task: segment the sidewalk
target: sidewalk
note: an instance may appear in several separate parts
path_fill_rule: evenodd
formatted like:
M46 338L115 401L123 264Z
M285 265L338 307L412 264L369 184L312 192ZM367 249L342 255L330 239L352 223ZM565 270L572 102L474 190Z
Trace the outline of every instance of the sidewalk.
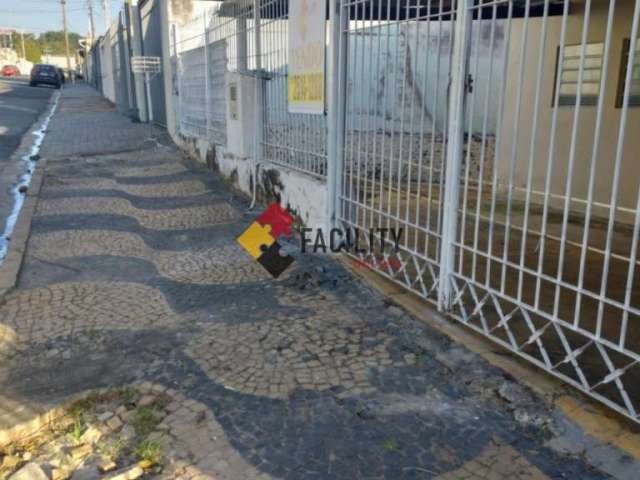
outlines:
M213 173L182 158L161 130L122 118L90 88L80 85L65 90L41 151L47 168L17 289L0 302L0 427L7 429L42 407L50 408L88 390L130 387L125 408L101 414L108 432L124 432L139 417L143 408L153 405L156 421L147 433L162 445L161 468L147 470L148 478L422 479L593 479L630 477L639 465L612 447L592 443L556 412L549 410L539 399L478 357L388 304L327 257L301 256L279 280L272 280L234 240L256 217ZM591 466L578 446L583 443L600 452L600 463ZM115 402L114 397L101 397L89 406L100 410L101 402Z

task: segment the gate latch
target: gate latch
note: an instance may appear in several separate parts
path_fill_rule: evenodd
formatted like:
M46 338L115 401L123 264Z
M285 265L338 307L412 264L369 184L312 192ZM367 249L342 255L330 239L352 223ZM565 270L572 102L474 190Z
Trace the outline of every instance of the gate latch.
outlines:
M468 93L472 93L473 92L474 80L472 75L468 73L467 78L466 85L466 89Z

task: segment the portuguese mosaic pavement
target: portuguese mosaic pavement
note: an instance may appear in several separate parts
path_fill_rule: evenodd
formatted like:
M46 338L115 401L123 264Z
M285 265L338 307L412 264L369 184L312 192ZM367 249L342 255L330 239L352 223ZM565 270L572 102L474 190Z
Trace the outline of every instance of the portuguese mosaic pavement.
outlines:
M495 392L505 385L518 386L484 362L382 299L327 257L300 256L285 274L275 281L234 240L257 217L213 173L182 158L159 131L137 125L111 111L96 108L95 94L86 87L64 90L62 105L45 140L46 172L18 288L6 296L0 307L0 379L4 405L50 403L91 389L132 385L171 397L164 421L164 469L157 478L411 479L415 478L480 479L609 478L577 456L565 456L547 446L554 420L531 393L523 407L528 415L514 415L514 409ZM129 135L114 135L121 144L103 155L73 144L91 138L86 132L72 136L73 114L101 117L87 125L108 123L111 131L129 129ZM89 154L72 157L76 149Z

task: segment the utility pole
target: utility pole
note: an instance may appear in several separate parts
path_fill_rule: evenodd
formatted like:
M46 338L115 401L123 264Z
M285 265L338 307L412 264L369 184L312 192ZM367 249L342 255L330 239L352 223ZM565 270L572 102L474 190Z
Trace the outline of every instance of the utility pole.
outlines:
M63 27L65 43L65 48L67 63L67 70L69 75L73 80L73 76L71 73L71 63L69 49L69 44L67 22L66 0L61 0L62 11Z
M103 0L102 4L103 8L103 14L105 25L105 30L109 30L109 29L111 25L111 0Z
M24 38L24 31L22 30L20 31L21 37L22 56L26 61L26 54Z
M95 37L95 27L93 9L93 0L87 0L88 6L88 10L90 25L90 46L93 46L94 41Z

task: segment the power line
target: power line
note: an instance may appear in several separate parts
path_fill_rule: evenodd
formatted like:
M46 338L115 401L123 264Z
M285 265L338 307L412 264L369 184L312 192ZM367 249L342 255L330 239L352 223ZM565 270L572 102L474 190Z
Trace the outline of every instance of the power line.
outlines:
M29 10L17 10L13 9L11 10L0 10L0 13L16 14L21 15L25 14L30 15L44 13L50 14L59 13L59 10L43 10L39 9ZM85 7L81 8L75 8L67 10L70 12L74 12L85 11Z

